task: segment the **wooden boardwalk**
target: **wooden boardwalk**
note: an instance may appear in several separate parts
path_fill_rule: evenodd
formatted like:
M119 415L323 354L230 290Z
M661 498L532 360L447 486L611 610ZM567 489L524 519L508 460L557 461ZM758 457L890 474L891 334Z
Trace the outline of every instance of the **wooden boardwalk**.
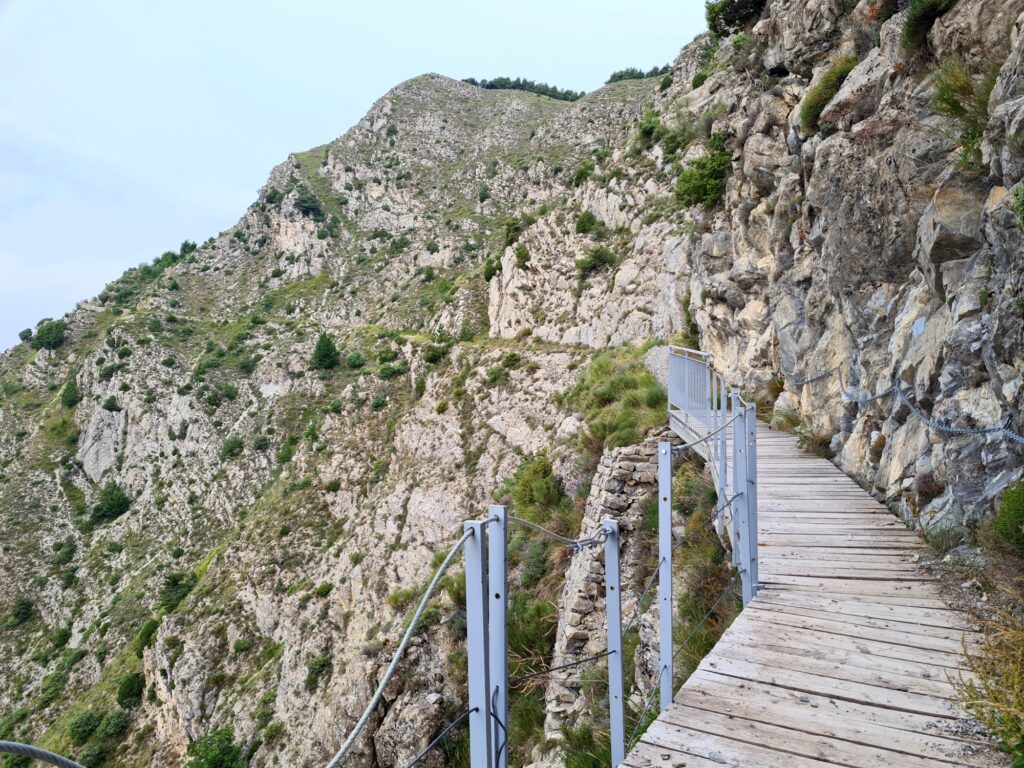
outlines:
M800 451L794 437L758 424L758 514L760 581L766 586L735 621L675 697L674 705L658 717L624 761L635 768L720 768L724 765L756 768L1005 766L1009 761L980 740L964 722L953 685L964 670L963 647L978 642L968 616L947 606L934 579L917 564L928 553L919 538L830 462Z

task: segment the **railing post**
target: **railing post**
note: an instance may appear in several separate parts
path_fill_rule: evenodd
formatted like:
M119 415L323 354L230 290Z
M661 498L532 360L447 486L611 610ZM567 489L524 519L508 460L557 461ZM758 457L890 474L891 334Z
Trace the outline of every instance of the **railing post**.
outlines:
M743 606L747 605L753 597L753 583L751 577L751 562L752 558L750 530L750 492L748 479L749 463L748 414L751 408L739 405L740 399L738 393L735 389L733 393L734 415L740 415L734 423L734 436L737 458L734 465L735 490L733 508L735 535L734 547L738 560L737 564L742 584Z
M659 584L659 666L660 710L664 711L671 705L673 697L673 614L672 559L673 544L672 529L672 450L670 442L661 442L658 446L658 492Z
M491 768L491 738L492 725L490 715L487 640L488 631L486 590L484 525L483 521L466 521L463 529L472 534L466 541L464 553L465 559L467 650L470 746L470 768Z
M718 427L722 429L717 438L719 448L718 452L719 472L719 496L723 505L728 498L728 429L724 426L728 416L724 384L721 378L716 376L717 382L716 389L717 405L719 410Z
M750 559L748 563L751 587L751 597L756 596L759 589L758 544L757 447L757 433L756 404L750 404L746 411L747 455L747 500L746 509L748 521L748 536Z
M705 362L706 373L705 374L704 398L703 409L705 426L708 428L708 432L712 431L712 422L711 413L712 406L711 402L712 382L712 364L710 356Z
M607 634L610 740L612 768L616 768L625 760L625 739L624 696L620 572L620 544L618 522L606 518L602 523L609 533L604 544L607 618Z
M491 505L487 516L492 519L487 528L488 565L487 578L488 621L489 625L488 642L490 704L492 708L492 747L495 758L493 768L506 768L508 760L508 714L507 591L508 584L507 567L507 506Z
M742 452L744 428L741 417L742 407L740 403L739 390L732 388L729 395L730 407L730 418L734 418L731 429L732 435L732 454L733 464L730 520L730 539L732 546L732 564L738 569L742 569L741 550L738 535L738 522L741 515L744 485L740 479L743 474L742 469L745 465L745 459Z

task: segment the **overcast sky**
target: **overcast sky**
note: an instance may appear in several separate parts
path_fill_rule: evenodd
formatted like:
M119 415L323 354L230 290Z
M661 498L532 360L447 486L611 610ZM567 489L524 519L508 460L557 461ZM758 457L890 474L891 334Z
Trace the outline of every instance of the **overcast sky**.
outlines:
M697 0L650 0L642 4L580 0L365 2L296 0L0 0L0 350L16 342L18 331L46 316L59 316L130 267L176 248L185 239L201 241L235 223L273 167L290 153L322 144L342 134L390 87L417 74L437 72L454 77L521 76L576 90L594 90L617 68L663 65L703 29L703 4Z

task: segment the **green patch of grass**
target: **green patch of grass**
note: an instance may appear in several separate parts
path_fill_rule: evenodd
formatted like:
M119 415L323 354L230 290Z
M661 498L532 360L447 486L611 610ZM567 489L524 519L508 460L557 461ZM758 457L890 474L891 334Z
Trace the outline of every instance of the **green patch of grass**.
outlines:
M951 119L958 125L961 150L961 163L966 168L980 168L982 164L981 142L989 117L989 100L999 75L999 66L993 66L981 75L974 75L962 60L952 59L944 62L934 70L932 77L934 91L931 101L935 113Z
M904 49L912 51L924 49L927 44L927 37L936 20L953 8L958 0L911 0L908 9L901 35L901 42Z
M801 129L805 135L810 135L819 129L819 118L826 107L836 95L850 73L858 62L856 57L845 57L836 62L824 73L820 79L807 93L803 101L800 112Z
M568 402L583 413L587 427L581 432L580 447L588 458L588 463L594 467L604 449L638 444L652 428L664 424L667 417L667 402L664 390L644 364L643 359L646 349L642 347L625 347L601 353L595 357L577 385L567 395Z

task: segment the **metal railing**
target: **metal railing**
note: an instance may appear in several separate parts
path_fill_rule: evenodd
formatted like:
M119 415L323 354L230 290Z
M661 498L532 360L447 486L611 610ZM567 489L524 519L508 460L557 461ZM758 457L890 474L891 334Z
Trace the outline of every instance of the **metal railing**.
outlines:
M508 713L510 688L523 680L601 659L607 658L612 765L617 766L625 759L625 731L619 528L617 522L606 518L593 533L574 540L510 514L507 506L492 505L486 519L465 521L463 534L434 575L370 703L347 735L338 753L328 762L328 768L340 767L381 701L382 694L391 680L442 575L461 549L465 568L467 674L468 708L447 726L405 768L413 768L457 726L466 720L469 728L469 755L471 768L507 768L509 748ZM507 640L508 602L508 530L511 525L522 525L575 550L603 547L605 564L605 593L607 604L607 646L604 652L541 672L510 680Z
M509 749L508 713L510 688L523 680L606 658L608 673L608 698L611 765L615 768L625 761L627 746L633 745L657 693L662 712L673 702L673 663L697 630L676 649L673 639L672 559L675 548L672 533L672 445L666 441L658 445L658 521L659 561L624 631L634 629L643 601L657 579L659 611L659 674L627 743L626 730L619 530L617 521L606 518L593 533L574 540L512 515L506 506L490 506L487 519L466 521L463 534L433 578L374 697L327 768L339 766L376 709L440 577L461 547L465 557L468 708L442 730L406 768L412 768L458 724L468 722L470 768L507 768ZM576 550L603 547L606 608L607 645L603 652L540 672L509 680L507 639L508 589L508 530L511 525L526 526ZM719 499L711 521L720 524L727 509L731 511L728 528L736 573L701 623L706 622L737 581L741 584L744 606L757 592L757 527L756 406L747 402L714 371L710 356L695 350L673 346L669 356L669 415L672 428L709 463Z

